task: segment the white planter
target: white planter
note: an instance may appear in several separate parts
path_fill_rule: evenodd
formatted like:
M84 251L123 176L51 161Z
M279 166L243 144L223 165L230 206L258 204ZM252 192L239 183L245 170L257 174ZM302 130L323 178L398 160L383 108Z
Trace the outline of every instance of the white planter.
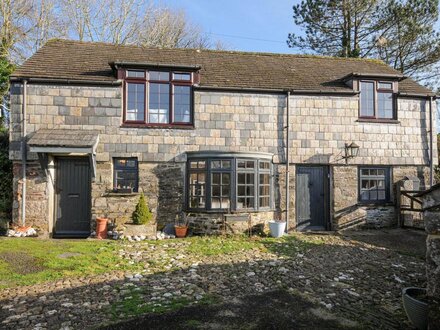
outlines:
M270 233L272 237L278 238L283 236L286 228L286 222L283 222L269 221L269 225Z

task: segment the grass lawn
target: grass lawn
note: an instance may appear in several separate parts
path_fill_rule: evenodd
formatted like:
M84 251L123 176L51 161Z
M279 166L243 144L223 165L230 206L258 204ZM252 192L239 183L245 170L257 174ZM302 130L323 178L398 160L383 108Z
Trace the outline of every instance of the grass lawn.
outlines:
M52 281L68 277L86 276L105 273L118 270L133 271L141 271L143 268L141 264L131 263L119 256L119 250L124 248L127 242L121 241L59 240L45 240L33 238L18 239L10 238L0 238L0 289L22 285L30 285L47 281ZM280 239L254 237L250 238L241 236L227 237L192 237L181 240L181 239L132 243L140 251L150 249L153 245L164 251L164 255L171 256L180 253L184 253L190 256L214 256L224 254L234 254L244 250L257 249L279 253L292 254L317 244L323 243L319 239L296 235L291 235ZM151 260L157 270L163 271L162 264L162 258ZM178 243L175 247L172 243Z

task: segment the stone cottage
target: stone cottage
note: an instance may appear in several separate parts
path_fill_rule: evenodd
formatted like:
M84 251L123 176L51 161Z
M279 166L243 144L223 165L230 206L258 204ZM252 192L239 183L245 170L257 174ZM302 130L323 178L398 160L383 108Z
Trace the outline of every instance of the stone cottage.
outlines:
M275 218L287 219L289 230L336 230L360 225L389 226L395 222L394 190L397 182L409 176L421 178L421 188L432 183L432 168L437 162L436 141L431 138L435 130L433 93L379 61L311 56L186 49L161 49L59 40L52 40L13 73L11 80L11 104L10 157L14 165L14 202L13 221L37 227L40 231L55 236L88 236L97 217L104 216L118 224L128 221L141 192L145 194L159 226L187 217L198 232L215 233L231 229L236 219L249 218L253 227Z

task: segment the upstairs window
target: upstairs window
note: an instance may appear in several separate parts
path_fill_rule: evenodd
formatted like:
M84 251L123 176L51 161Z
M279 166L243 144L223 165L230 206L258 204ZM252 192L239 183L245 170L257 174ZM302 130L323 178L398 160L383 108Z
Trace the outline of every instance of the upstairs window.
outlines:
M393 82L379 81L360 81L360 118L377 119L396 119L395 103L393 91Z
M191 125L192 121L192 91L193 73L182 72L162 71L127 70L125 74L125 100L124 123L131 124L141 124L156 126L185 125Z

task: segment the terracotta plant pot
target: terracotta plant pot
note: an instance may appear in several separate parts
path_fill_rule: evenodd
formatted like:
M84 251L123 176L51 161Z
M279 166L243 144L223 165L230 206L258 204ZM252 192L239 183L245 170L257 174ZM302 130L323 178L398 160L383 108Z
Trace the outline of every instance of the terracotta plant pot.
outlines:
M97 239L106 239L107 237L107 227L108 219L106 218L99 218L99 216L96 220L96 233Z
M175 230L176 237L180 238L184 238L187 234L188 226L180 226L176 225L174 226Z

